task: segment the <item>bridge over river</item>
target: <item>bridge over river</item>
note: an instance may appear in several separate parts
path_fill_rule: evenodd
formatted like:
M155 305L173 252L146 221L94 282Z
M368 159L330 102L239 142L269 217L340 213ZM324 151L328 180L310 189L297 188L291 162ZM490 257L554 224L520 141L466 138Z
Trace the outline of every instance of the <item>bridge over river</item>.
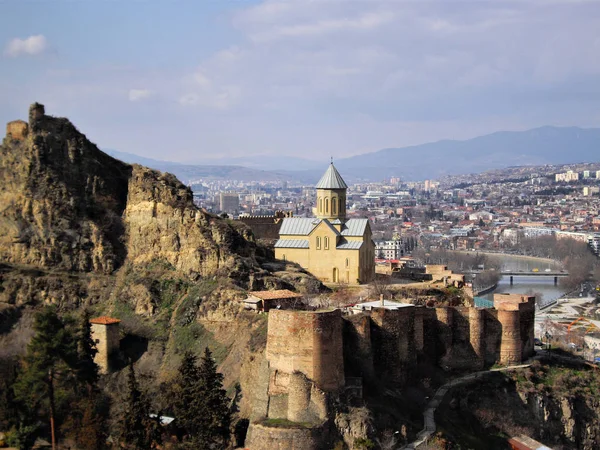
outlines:
M554 277L554 284L557 285L558 283L558 278L563 277L569 276L569 273L565 271L555 271L551 270L539 271L531 270L533 271L511 270L502 270L498 272L503 276L510 277L510 285L513 285L515 276L522 277ZM484 271L482 270L470 270L462 272L466 275L476 275Z

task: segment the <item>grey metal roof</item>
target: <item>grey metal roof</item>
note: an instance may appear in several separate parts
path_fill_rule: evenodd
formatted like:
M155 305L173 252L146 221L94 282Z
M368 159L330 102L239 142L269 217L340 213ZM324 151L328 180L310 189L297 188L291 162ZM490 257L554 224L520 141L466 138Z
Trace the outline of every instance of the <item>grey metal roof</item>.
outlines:
M309 242L308 240L300 239L280 239L275 243L274 247L277 248L309 248Z
M320 220L312 218L284 218L281 225L279 233L281 235L300 235L305 236L309 234L320 222Z
M336 236L341 234L340 233L329 221L330 220L324 219L323 219L323 222L334 232Z
M362 219L351 219L346 222L344 227L341 233L342 236L363 236L368 223L368 219L360 218Z
M331 163L327 170L320 180L317 184L315 189L346 189L348 187L339 173L332 163Z
M362 241L348 241L344 240L335 248L342 250L355 250L360 249L363 243Z

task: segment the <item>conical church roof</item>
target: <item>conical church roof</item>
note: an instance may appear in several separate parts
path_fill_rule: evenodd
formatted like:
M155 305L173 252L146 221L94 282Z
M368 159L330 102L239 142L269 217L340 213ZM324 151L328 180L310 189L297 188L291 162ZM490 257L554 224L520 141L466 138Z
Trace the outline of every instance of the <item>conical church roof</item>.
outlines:
M332 163L331 163L327 170L315 187L318 189L347 189L348 187L339 173Z

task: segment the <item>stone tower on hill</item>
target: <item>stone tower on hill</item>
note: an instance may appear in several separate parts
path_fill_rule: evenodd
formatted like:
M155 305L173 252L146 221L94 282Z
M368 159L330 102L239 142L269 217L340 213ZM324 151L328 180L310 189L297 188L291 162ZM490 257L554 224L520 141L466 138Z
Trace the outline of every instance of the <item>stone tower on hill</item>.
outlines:
M119 350L120 338L120 319L103 316L91 319L90 318L92 338L95 341L98 351L94 359L96 363L100 368L100 372L105 374L111 371L111 363Z
M316 218L284 218L279 233L279 238L275 245L275 258L296 262L322 281L328 283L338 283L359 284L371 282L375 276L375 267L374 262L375 248L368 219L362 218L346 219L346 195L347 185L332 162L316 187L317 191Z

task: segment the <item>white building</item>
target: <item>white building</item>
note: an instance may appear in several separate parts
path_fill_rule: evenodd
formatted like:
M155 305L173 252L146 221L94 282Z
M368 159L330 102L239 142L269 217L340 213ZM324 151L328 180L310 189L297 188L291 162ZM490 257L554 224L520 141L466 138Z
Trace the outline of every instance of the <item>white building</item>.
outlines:
M375 252L376 258L379 258L389 260L396 260L404 257L407 252L406 245L403 239L396 239L392 240L381 240L375 241Z
M564 173L557 173L555 176L555 181L558 182L563 182L578 181L579 179L579 173L570 170Z

